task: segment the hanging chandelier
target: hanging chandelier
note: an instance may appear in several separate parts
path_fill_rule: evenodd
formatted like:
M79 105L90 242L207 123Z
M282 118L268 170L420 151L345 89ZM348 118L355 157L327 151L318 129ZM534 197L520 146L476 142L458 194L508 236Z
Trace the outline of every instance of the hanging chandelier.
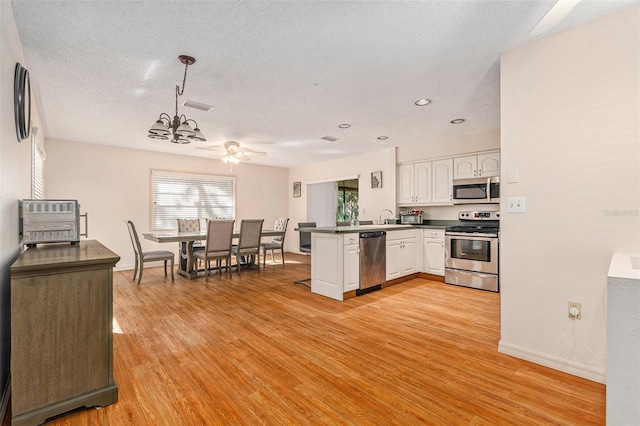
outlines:
M164 140L169 139L169 135L173 135L171 142L179 144L189 144L191 140L202 141L207 141L201 132L196 121L192 119L188 119L184 114L178 115L178 97L183 95L186 82L188 66L193 65L196 60L192 57L184 55L179 55L180 62L185 65L184 76L181 89L177 84L175 91L176 95L175 108L175 114L172 119L168 113L161 113L158 120L152 126L149 130L148 138ZM194 128L188 123L193 122Z

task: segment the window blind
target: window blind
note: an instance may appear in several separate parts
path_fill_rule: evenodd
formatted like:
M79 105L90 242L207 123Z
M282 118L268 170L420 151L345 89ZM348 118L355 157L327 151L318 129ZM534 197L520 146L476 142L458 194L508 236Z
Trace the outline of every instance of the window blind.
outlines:
M44 161L45 156L43 150L37 142L34 131L31 138L32 146L31 190L31 199L44 199L44 181L43 177Z
M190 174L153 170L151 174L152 192L152 227L153 231L162 230L177 230L177 218L188 218L211 219L218 218L235 219L235 177L231 177L197 174Z

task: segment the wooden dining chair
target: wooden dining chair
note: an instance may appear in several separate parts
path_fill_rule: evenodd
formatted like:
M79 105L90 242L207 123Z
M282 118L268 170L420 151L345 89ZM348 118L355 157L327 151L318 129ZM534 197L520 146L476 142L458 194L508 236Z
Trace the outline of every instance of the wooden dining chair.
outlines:
M260 247L262 227L264 220L262 219L243 219L241 222L240 235L239 233L238 245L232 246L232 253L235 254L238 273L240 275L241 258L244 257L245 259L250 258L252 259L251 264L255 264L255 259L257 256L257 261L258 271L260 271Z
M235 220L208 220L207 225L207 234L204 249L194 253L194 257L204 262L206 272L205 281L208 281L211 268L211 260L216 260L216 265L220 274L222 268L221 261L225 259L225 266L231 278L232 273L231 270L231 263L233 231Z
M171 278L174 282L174 262L175 256L173 252L166 250L147 251L143 252L136 229L132 221L128 220L127 224L134 251L135 259L133 281L138 275L138 285L140 284L143 272L145 262L151 262L164 261L164 270L165 278L167 275L167 261L171 261Z
M274 227L274 231L281 231L283 234L274 236L270 242L262 242L260 246L262 250L263 262L263 267L266 267L266 256L267 250L271 250L271 257L273 262L275 263L274 254L274 250L280 250L281 252L282 264L285 265L284 246L285 236L289 218L277 218Z

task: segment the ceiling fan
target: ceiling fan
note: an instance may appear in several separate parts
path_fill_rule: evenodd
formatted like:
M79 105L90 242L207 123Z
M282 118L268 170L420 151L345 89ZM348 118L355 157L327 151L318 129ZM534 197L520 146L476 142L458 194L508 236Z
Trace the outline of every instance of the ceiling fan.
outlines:
M251 159L248 155L266 155L266 152L257 151L247 148L240 148L240 144L235 141L227 141L222 146L214 145L197 147L197 148L213 151L215 153L214 157L220 157L224 163L236 164L240 161L246 161Z

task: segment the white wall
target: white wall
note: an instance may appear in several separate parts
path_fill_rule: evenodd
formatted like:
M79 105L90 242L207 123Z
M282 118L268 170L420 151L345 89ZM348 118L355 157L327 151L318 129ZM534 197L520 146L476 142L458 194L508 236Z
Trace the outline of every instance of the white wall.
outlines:
M501 62L501 157L502 163L501 272L501 334L499 351L604 383L606 375L606 290L608 266L612 251L635 252L640 251L640 141L639 136L640 74L639 59L640 9L631 9L504 53ZM510 196L525 196L526 214L506 214L504 200ZM578 321L567 318L567 301L582 302L583 319ZM518 181L509 183L506 177L517 171Z
M359 176L359 219L364 220L378 219L382 209L389 209L395 212L395 165L396 161L395 148L390 148L384 150L331 161L315 163L289 169L289 182L288 186L289 212L291 231L297 226L298 222L303 222L307 220L307 194L306 185L310 182L335 181L346 177ZM287 250L298 252L299 238L297 232L289 232L287 236ZM371 189L371 172L382 171L382 188ZM301 198L293 198L292 194L293 182L300 181L302 188Z
M423 143L397 147L397 162L399 163L423 160L428 160L484 151L495 150L500 148L500 129L493 129L482 132L462 135L456 137L433 140Z
M29 65L25 61L10 2L2 1L0 5L1 56L0 67L0 216L0 397L0 420L8 400L8 390L10 363L10 267L22 251L19 237L18 214L18 199L30 198L31 190L30 178L31 168L31 142L29 138L19 143L16 136L13 99L14 73L17 61L28 69ZM40 127L38 112L33 102L35 97L32 93L32 122L34 126ZM38 141L43 145L42 132L38 132Z
M234 166L232 171L219 160L199 158L56 140L48 140L45 167L46 197L56 199L78 199L81 205L81 212L89 212L89 238L98 240L121 257L116 269L128 269L133 267L134 261L133 251L125 224L125 220L133 220L139 234L150 231L150 170L154 169L193 173L236 176L236 220L239 226L240 219L265 218L265 228L272 228L277 217L286 217L288 212L288 169L243 163ZM178 244L160 244L141 239L143 250L171 249L177 252Z

